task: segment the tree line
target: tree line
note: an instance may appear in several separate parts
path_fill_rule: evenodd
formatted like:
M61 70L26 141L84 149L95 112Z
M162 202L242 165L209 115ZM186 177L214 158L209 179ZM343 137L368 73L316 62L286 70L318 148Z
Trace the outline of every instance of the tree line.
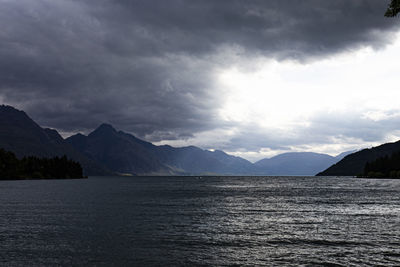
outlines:
M359 176L363 177L374 178L400 178L400 152L396 152L391 155L391 156L386 155L388 156L381 157L377 159L374 161L366 163L365 167L364 168L364 173Z
M81 165L77 162L68 159L66 156L50 158L40 158L32 156L26 157L19 159L11 152L0 148L0 180L13 179L56 179L79 178L83 178L83 171Z

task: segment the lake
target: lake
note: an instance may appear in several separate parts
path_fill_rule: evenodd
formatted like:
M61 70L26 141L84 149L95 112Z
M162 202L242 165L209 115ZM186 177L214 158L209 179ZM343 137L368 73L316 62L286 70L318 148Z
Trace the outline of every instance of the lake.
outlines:
M344 178L288 177L91 177L87 179L75 180L0 181L0 265L53 266L57 265L114 266L137 265L141 266L192 265L322 265L341 266L380 265L385 266L400 265L400 180L383 180Z

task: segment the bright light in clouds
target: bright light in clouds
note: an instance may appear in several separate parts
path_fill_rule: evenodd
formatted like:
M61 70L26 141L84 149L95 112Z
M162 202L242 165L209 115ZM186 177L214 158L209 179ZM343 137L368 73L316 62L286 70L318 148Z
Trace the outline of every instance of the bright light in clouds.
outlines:
M397 141L400 137L400 126L396 129L396 119L400 121L399 89L400 37L384 49L377 51L370 48L364 48L309 62L279 61L268 59L258 59L250 71L246 67L236 66L218 71L216 87L223 92L221 107L218 115L225 126L219 129L198 133L191 139L163 142L174 146L195 145L208 149L219 148L233 155L244 157L252 161L290 151L311 151L335 155L346 151L378 145L384 142ZM380 130L380 125L392 125ZM244 141L243 148L237 147ZM365 127L360 130L356 127Z
M221 70L218 79L218 85L225 93L225 102L221 105L220 114L221 119L229 123L252 124L264 129L266 134L273 132L280 132L288 136L297 134L300 128L305 129L313 124L313 119L335 114L342 114L339 120L346 121L346 116L373 121L389 120L400 117L400 108L399 104L400 94L399 87L400 37L394 43L382 50L375 51L369 47L306 63L300 63L292 61L279 61L265 59L255 71L251 72L235 67L225 70ZM393 141L399 139L398 132L386 133L385 139L368 142L355 138L350 138L343 136L339 133L335 136L326 136L335 141L331 144L314 144L306 146L291 146L287 150L298 151L311 151L335 154L344 150L376 145L383 141ZM283 151L260 148L258 152L246 151L248 152L232 151L231 153L253 159L260 158L278 153Z
M268 60L256 71L252 73L241 71L237 68L222 71L219 77L220 86L226 89L226 100L220 111L220 115L225 121L240 122L253 122L267 129L273 128L288 129L310 123L309 118L318 113L339 112L361 112L372 119L378 119L388 116L385 112L390 110L399 108L398 101L400 97L399 82L400 42L398 38L395 43L382 51L374 51L368 48L305 64L289 61L280 62Z

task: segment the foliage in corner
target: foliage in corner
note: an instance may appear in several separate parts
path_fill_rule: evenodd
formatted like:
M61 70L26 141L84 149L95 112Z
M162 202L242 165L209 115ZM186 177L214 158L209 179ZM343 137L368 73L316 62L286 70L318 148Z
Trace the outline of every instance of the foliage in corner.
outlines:
M391 3L390 3L388 8L385 14L386 17L393 17L397 16L397 15L400 11L400 0L391 0Z

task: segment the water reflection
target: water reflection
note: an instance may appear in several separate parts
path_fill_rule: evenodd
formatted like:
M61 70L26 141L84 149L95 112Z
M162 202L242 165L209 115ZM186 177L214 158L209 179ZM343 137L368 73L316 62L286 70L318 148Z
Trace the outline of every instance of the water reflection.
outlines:
M400 259L400 215L400 181L390 180L372 180L287 177L206 177L199 179L193 177L161 177L127 178L104 177L85 180L59 181L8 181L0 184L0 249L2 253L0 263L12 265L171 265L263 265L267 264L284 265L302 264L373 265L400 265Z

